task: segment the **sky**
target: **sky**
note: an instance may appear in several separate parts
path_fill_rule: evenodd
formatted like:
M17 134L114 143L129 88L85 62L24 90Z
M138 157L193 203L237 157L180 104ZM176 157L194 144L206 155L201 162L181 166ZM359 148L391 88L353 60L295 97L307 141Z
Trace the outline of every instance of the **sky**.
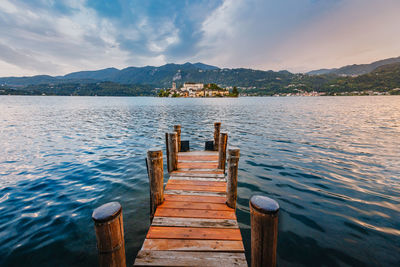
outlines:
M0 0L0 76L28 76L41 74L62 75L76 71L115 67L120 69L130 66L157 66L170 63L200 62L226 68L249 68L265 70L288 70L292 72L302 72L323 68L339 67L350 64L361 64L387 58L400 56L400 0L197 0L187 1L177 0Z

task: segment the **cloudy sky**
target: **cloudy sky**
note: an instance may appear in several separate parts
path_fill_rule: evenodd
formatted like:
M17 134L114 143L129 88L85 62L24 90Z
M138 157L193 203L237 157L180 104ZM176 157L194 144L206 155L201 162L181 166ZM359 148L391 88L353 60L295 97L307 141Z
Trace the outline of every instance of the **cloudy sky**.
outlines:
M337 67L355 63L367 63L381 59L400 56L400 0L201 0L197 1L165 0L0 0L0 76L17 76L43 74L58 75L81 70L92 70L110 67L123 68L129 66L161 65L167 63L201 62L227 68L246 67L267 70L280 70L285 69L295 72L309 71L313 69Z

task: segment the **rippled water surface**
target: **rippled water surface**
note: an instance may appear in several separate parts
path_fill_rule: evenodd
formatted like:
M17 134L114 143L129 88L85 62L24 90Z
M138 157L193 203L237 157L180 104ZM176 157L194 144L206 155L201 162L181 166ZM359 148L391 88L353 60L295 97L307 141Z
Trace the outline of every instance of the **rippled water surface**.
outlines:
M281 206L278 241L278 265L337 266L400 266L400 97L354 97L190 99L73 97L38 97L0 96L0 266L97 266L96 242L91 214L94 208L108 201L118 201L123 205L127 262L131 264L144 239L149 223L149 191L144 159L147 149L156 146L164 147L164 133L171 130L174 124L182 124L182 138L190 140L191 149L203 149L205 140L213 139L213 121L222 121L223 129L229 132L229 144L241 147L237 214L246 248L250 249L250 227L248 201L252 194L265 194L277 200Z

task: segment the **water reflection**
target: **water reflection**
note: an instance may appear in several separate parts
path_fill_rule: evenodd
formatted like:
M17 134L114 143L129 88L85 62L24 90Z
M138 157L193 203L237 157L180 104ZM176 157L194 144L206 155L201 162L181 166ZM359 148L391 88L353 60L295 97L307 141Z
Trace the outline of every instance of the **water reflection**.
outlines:
M266 194L278 200L281 208L278 248L278 264L282 266L292 265L333 266L400 265L400 188L399 184L400 170L400 102L398 97L255 98L223 99L102 98L98 97L13 97L1 96L0 101L0 136L2 151L0 157L0 265L31 266L93 266L97 264L95 241L91 212L97 206L109 201L120 201L124 209L125 238L128 264L131 264L142 243L148 227L148 183L143 159L148 148L156 146L164 147L164 133L172 130L171 125L182 124L182 139L190 140L191 149L203 149L204 141L213 138L213 121L222 121L224 130L229 132L229 145L241 147L238 192L238 217L246 248L250 248L250 227L248 201L252 194Z

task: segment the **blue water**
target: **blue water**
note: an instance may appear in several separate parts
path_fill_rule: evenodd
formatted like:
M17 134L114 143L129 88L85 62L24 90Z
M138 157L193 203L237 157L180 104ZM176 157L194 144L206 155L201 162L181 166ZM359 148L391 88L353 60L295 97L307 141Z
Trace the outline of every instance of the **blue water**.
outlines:
M213 121L222 121L222 129L229 132L229 144L242 148L239 166L238 203L237 214L246 248L250 249L250 226L248 200L252 194L265 194L277 200L281 207L280 213L277 257L279 266L400 266L400 97L309 97L216 99L171 99L149 98L0 96L0 266L97 266L96 242L91 214L94 208L109 201L119 201L123 206L127 260L130 265L141 246L149 225L149 191L144 159L147 149L156 146L164 147L164 132L171 131L174 124L182 124L182 139L188 139L192 149L203 149L205 140L213 139Z

